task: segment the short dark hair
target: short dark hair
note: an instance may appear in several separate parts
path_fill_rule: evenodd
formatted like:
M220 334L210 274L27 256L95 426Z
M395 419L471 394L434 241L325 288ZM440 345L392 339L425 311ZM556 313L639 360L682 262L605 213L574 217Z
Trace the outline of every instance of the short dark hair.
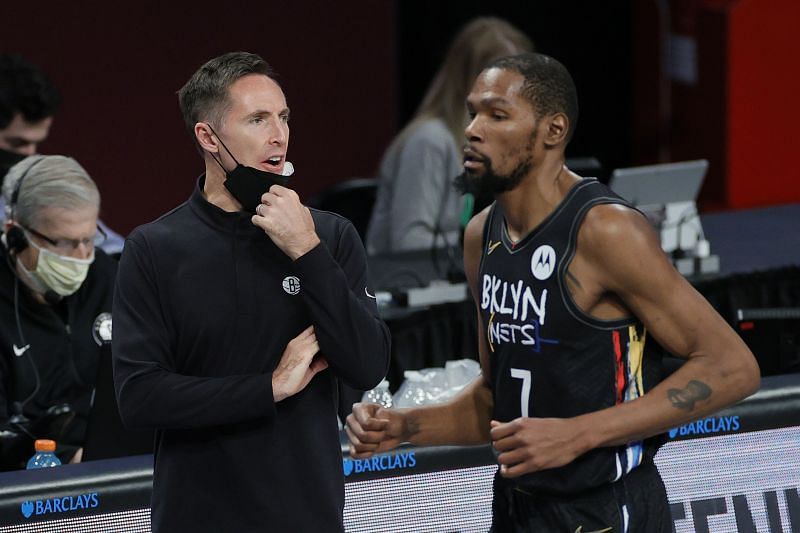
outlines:
M61 97L58 91L41 69L15 54L0 54L0 129L6 129L16 114L21 114L26 122L37 122L54 115L61 101Z
M245 52L230 52L212 59L207 62L198 69L178 92L179 102L185 125L195 143L194 127L197 122L204 121L210 122L215 126L220 127L223 115L230 105L228 91L229 87L240 78L250 74L262 74L276 81L274 71L266 61L258 55Z
M567 143L571 140L577 124L579 110L576 87L571 76L563 64L553 58L543 54L535 53L527 53L498 59L489 64L486 69L495 68L514 71L522 75L524 79L521 94L531 103L538 118L560 112L564 113L569 121L569 129L567 137Z

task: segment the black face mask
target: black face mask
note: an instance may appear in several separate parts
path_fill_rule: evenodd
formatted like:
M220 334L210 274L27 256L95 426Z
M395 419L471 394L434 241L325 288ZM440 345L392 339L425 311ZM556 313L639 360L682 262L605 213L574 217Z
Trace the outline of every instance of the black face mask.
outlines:
M218 159L212 155L228 177L224 183L225 187L242 206L245 211L256 213L256 208L261 202L262 195L268 191L273 184L284 186L289 182L289 175L281 175L242 165L235 157L220 138L221 144L238 165L231 171L227 171ZM292 163L285 162L285 171L293 171ZM219 138L215 131L211 128L212 132Z
M2 183L7 173L14 165L27 157L26 155L21 154L3 149L0 149L0 183Z

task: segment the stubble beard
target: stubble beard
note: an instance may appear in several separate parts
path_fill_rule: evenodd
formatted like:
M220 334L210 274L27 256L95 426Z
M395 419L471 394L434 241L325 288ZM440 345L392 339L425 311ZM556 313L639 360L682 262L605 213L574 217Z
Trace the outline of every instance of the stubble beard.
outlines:
M471 172L466 170L455 178L455 187L463 194L470 193L476 198L482 198L489 199L513 190L518 187L524 178L529 172L532 166L532 151L535 139L535 133L524 149L529 155L522 161L509 173L505 175L498 174L494 170L492 161L488 156L483 159L484 169L482 173Z

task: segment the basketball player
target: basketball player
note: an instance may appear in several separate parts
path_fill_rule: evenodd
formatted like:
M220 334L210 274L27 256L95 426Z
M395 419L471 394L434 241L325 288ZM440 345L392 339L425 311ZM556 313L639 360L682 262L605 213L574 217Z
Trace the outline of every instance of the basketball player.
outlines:
M471 120L467 127L462 184L469 188L493 191L496 202L472 219L465 233L464 265L479 315L479 349L483 375L450 404L411 409L388 410L360 403L346 422L354 457L367 457L407 441L419 445L492 442L500 468L494 486L493 531L669 532L672 528L664 486L652 461L659 433L716 411L756 391L760 372L751 353L731 328L669 263L645 217L594 179L582 178L565 167L565 148L575 129L578 111L575 85L564 66L543 54L525 54L495 61L479 75L466 101ZM651 338L687 362L672 375L661 381L660 361L650 352Z

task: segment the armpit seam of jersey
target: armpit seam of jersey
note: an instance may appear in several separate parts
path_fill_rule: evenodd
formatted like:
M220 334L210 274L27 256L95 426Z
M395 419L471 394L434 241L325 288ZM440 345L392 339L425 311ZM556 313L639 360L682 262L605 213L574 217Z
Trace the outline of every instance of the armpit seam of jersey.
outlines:
M632 315L617 319L607 320L594 317L585 312L577 305L566 287L564 280L566 271L577 250L577 234L578 228L590 209L598 205L621 203L615 198L607 196L601 196L593 199L582 207L578 212L570 228L567 244L566 254L558 271L558 284L562 300L569 314L584 325L601 330L612 330L620 327L632 325L638 323L638 319Z

